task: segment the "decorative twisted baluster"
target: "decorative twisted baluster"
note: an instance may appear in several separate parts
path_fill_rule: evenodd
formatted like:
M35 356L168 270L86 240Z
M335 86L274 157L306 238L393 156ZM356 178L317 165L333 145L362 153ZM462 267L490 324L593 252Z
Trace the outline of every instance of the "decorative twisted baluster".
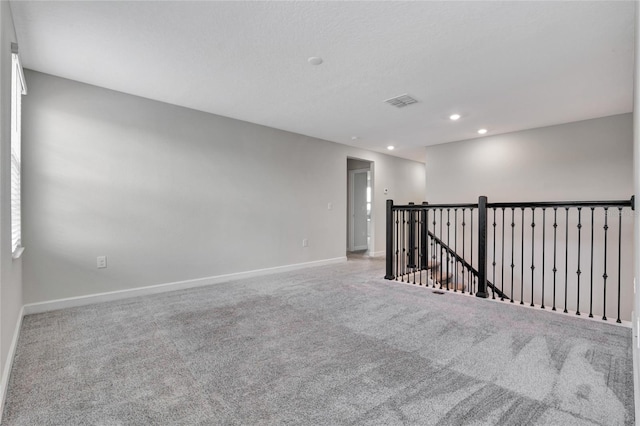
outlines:
M471 263L472 268L473 266L473 208L470 208L470 247L471 257L470 255ZM475 293L476 285L476 275L470 272L471 277L470 278L472 279L471 288L472 288L469 293L471 294Z
M397 281L398 280L399 270L399 241L400 237L399 232L399 211L395 211L395 221L396 227L395 240L396 244L395 257L395 264L396 268L395 275L395 280Z
M432 267L430 271L432 281L432 285L434 289L435 287L435 278L433 271L435 268L437 258L436 251L435 240L433 237L431 241L432 247ZM433 235L435 238L436 232L436 212L434 209L433 214Z
M493 260L492 264L493 270L493 279L494 285L492 288L492 299L495 299L495 295L496 275L496 224L496 209L494 206L493 211Z
M501 293L502 293L501 297L501 301L504 301L504 263L505 229L505 209L506 208L502 207L502 238L501 261Z
M466 224L465 219L466 210L464 207L462 210L462 257L465 258L466 251L465 250L465 228ZM465 275L464 264L463 267L463 281L465 281ZM463 286L462 292L465 293L464 286ZM468 282L470 282L470 276ZM469 273L470 275L470 271L468 271Z
M450 242L450 208L447 208L447 224L446 222L447 230L447 247L449 248L451 247ZM446 287L448 291L449 289L449 267L450 255L449 250L446 250L446 259L447 263L446 268Z
M420 210L417 215L418 219L416 223L417 227L417 239L416 246L418 257L414 271L414 285L415 283L415 274L417 269L419 281L418 285L422 286L422 267L421 269L423 255L422 250L421 240L422 218L422 213Z
M413 243L411 250L410 262L412 266L413 278L413 284L416 285L416 274L417 266L420 264L419 259L419 232L416 233L416 226L418 226L419 220L416 220L416 211L411 211L410 216L411 217L410 232L413 236L413 242L410 237L410 243ZM418 254L418 258L416 261L416 252Z
M510 265L511 269L511 293L510 302L514 304L514 297L513 299L514 289L514 266L515 268L514 259L514 247L515 241L514 237L515 227L515 210L512 206L511 210L512 214L511 225L511 263Z
M593 318L593 271L594 259L593 261L594 255L594 212L595 208L591 206L591 244L590 267L590 301L589 314L589 318Z
M607 244L608 222L608 207L604 207L605 216L605 223L603 228L604 230L604 262L603 285L603 320L605 321L607 320L606 315L606 287L608 275L607 274Z
M546 246L545 242L546 238L546 208L542 208L542 282L541 305L541 309L545 309L544 301L545 291L545 256Z
M402 210L402 225L401 227L402 231L400 234L400 247L402 247L402 251L400 254L400 260L402 264L400 272L402 276L401 281L404 282L404 278L406 270L406 264L407 264L405 256L407 252L407 248L405 245L405 233L407 232L406 225L405 214L405 210Z
M520 299L521 297L520 304L522 305L524 304L523 300L524 288L524 208L521 208L521 288Z
M622 208L620 207L618 209L619 219L619 223L618 246L618 283L617 318L616 322L621 323L620 315L621 295L621 248L622 226Z
M576 311L576 315L580 315L580 310L579 306L580 300L580 286L581 268L580 270L581 264L581 230L582 226L581 221L581 212L582 208L578 206L578 222L577 226L578 232L578 240L577 263L578 268L577 271L577 298Z
M442 282L442 276L443 272L442 268L443 262L443 249L442 244L439 244L440 250L440 256L439 273L439 277L440 289L444 288L443 287ZM440 208L440 230L439 239L442 243L443 239L443 210L444 209Z
M458 242L457 234L457 230L458 226L457 217L458 210L456 207L454 210L454 225L455 223L454 232L454 251L456 254L458 253L457 248L457 240ZM458 282L458 261L457 257L454 257L455 282L454 283L454 292L458 291L457 290ZM464 290L464 285L463 288Z
M554 230L554 243L553 256L554 260L553 267L553 302L552 311L556 311L556 285L557 263L557 207L554 207L554 222L553 226Z
M566 214L565 225L566 230L565 235L565 282L564 305L564 313L568 313L567 307L568 297L568 242L569 228L568 223L569 211L569 207L565 207Z
M531 299L530 306L533 307L534 305L534 274L535 268L534 255L535 251L534 248L535 237L534 239L535 221L535 208L532 208L532 215L531 232L532 238L531 245L532 243L531 262L531 278L532 276L531 283Z

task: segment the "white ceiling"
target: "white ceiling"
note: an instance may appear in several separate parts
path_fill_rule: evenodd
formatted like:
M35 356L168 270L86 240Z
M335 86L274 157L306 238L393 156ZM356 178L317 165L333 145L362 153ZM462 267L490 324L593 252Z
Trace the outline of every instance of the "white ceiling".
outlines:
M385 153L388 144L398 147L392 154L424 162L424 146L477 137L476 129L485 127L495 134L628 112L632 111L634 2L256 2L114 1L110 2L12 1L11 5L23 62L27 68L161 101ZM386 99L406 92L420 101L400 110L382 102ZM314 67L306 61L309 56L322 56L324 64ZM463 118L453 123L447 117L457 111Z

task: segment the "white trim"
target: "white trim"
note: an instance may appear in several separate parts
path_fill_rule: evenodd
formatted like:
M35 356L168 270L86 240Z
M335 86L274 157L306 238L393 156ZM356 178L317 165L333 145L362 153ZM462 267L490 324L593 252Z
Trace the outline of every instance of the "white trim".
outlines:
M21 93L23 95L27 95L27 89L26 80L24 75L23 68L20 58L20 57L17 51L15 52L12 51L12 55L15 55L15 57L18 67L18 76L19 76L22 88Z
M355 175L359 173L369 173L371 168L366 168L364 169L357 169L349 170L348 177L350 190L349 193L349 201L348 205L349 211L349 251L354 251L365 250L369 248L366 244L361 246L355 246L355 221L354 223L355 215ZM372 200L372 207L373 205L373 198ZM373 226L373 223L370 225Z
M281 266L229 274L208 277L134 288L61 299L29 304L24 305L24 314L32 314L111 301L146 295L149 295L216 284L236 280L250 278L258 276L302 269L309 267L322 266L346 262L346 256L315 261Z
M19 259L22 255L25 249L24 247L20 246L18 246L14 252L12 254L12 259L15 260Z
M369 252L368 256L371 257L382 257L386 255L386 251L384 249L383 251L379 251L375 252L373 251Z
M4 409L5 401L8 389L10 376L13 364L20 332L25 310L23 306L19 312L13 337L9 349L0 381L0 422L1 422Z

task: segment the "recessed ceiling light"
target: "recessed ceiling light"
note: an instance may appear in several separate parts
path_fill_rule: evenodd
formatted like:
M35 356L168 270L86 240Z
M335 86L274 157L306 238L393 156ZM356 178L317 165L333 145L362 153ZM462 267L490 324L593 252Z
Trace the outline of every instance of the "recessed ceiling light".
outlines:
M354 141L359 139L359 137L357 136L352 136L351 139L352 140Z
M449 116L450 120L455 121L462 117L458 114L453 114Z
M386 149L390 150L394 150L396 148L392 145L390 145L386 147L388 148Z
M323 59L319 57L310 57L309 56L308 61L311 65L319 65L323 63Z
M481 128L483 129L479 129L477 132L480 134L485 134L487 133L487 129Z

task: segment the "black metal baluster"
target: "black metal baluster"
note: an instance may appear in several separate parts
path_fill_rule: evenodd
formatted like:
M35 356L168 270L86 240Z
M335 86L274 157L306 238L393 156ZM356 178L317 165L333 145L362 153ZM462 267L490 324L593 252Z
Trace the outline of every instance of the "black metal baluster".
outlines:
M465 228L466 224L465 219L465 214L466 210L464 207L462 210L462 258L465 259L465 253L466 255L465 248ZM463 267L462 275L463 283L463 288L462 293L464 293L465 292L464 287L465 276L464 265Z
M413 267L413 283L416 284L416 271L420 276L420 266L422 263L422 254L420 248L420 210L415 210L413 213L414 221L413 230L415 237L415 256L413 259L414 266Z
M413 267L413 284L416 285L416 271L419 271L420 261L421 257L420 250L420 217L417 210L414 210L412 213L414 221L412 226L415 240L414 241L415 246L414 250ZM416 216L419 218L416 220Z
M580 304L580 286L581 268L580 270L581 264L581 230L582 226L581 221L581 212L582 208L577 206L578 214L578 223L577 227L578 231L578 244L577 263L578 267L577 272L577 298L576 311L576 315L580 315L579 302Z
M502 294L501 297L501 301L504 301L504 249L505 243L504 245L505 239L505 209L506 208L502 207L502 238L501 261L501 290Z
M450 208L447 208L447 224L446 222L447 228L447 247L449 248L451 247L450 242ZM446 287L448 291L450 286L449 279L449 264L450 254L448 249L446 252L446 259L447 263L446 270Z
M520 304L523 305L524 283L524 208L521 208L521 214L522 212L521 219L521 299Z
M608 207L604 207L605 217L605 223L603 228L604 230L604 262L603 285L603 320L605 321L607 320L606 315L606 282L608 277L607 272L607 243L608 221Z
M545 309L544 301L545 285L545 256L546 246L545 242L546 238L546 208L542 208L542 222L543 226L542 231L542 282L541 309Z
M399 232L399 211L395 210L396 235L395 233L396 239L395 237L396 247L395 254L396 260L395 264L396 268L395 274L395 278L396 282L398 280L399 270L399 241L400 237Z
M414 284L415 282L415 273L418 272L418 285L422 285L422 269L421 269L423 253L421 247L421 238L422 222L421 218L422 212L420 210L416 212L417 218L416 225L417 229L416 231L417 235L416 240L416 245L417 257L416 266L414 270Z
M493 270L493 282L494 286L492 288L492 299L495 299L495 285L497 284L496 277L496 224L496 209L494 206L493 211L493 260L492 264Z
M557 207L554 207L554 222L553 226L554 230L554 247L553 254L554 258L553 273L553 303L552 310L555 311L556 309L556 284L557 262L556 264L557 258Z
M616 322L621 323L620 315L621 295L621 251L622 217L622 208L620 207L618 208L619 218L619 236L618 234L619 239L618 248L618 283L617 318Z
M402 254L403 258L403 265L402 263L403 271L403 281L406 276L407 280L407 284L409 282L409 278L407 270L408 264L408 211L404 209L403 214L403 250Z
M442 270L443 264L443 248L441 243L439 244L440 250L440 256L439 273L439 277L438 275L440 285L440 289L442 289L442 280L443 268ZM444 209L440 208L440 233L439 238L440 242L444 241L443 238L443 210Z
M425 269L425 286L428 286L428 279L430 270L429 265L430 258L429 257L429 237L428 233L429 215L429 209L425 207L424 220L424 234L425 240L424 244L425 250L425 255L423 265Z
M534 244L535 240L534 236L535 224L535 208L532 207L532 220L531 227L532 243L531 241L532 246L531 261L532 262L531 267L531 277L532 275L531 284L531 299L530 306L533 307L534 305L534 273L535 269L534 254L535 253L534 248Z
M471 251L470 256L471 265L473 268L473 246L474 248L473 241L473 208L470 208L470 253ZM472 282L470 282L471 289L470 294L474 294L475 293L476 281L476 276L474 273L470 272L470 278L472 278Z
M564 313L568 313L567 307L568 299L568 233L569 229L568 225L569 207L565 207L566 214L565 225L566 230L565 235L565 284L564 307Z
M415 210L411 209L407 211L407 254L407 274L408 272L407 280L408 284L411 280L411 273L415 271ZM415 204L411 201L408 206L414 206Z
M435 267L437 258L437 254L436 243L434 238L436 235L436 209L434 209L433 216L433 223L432 251L432 264L431 273L432 285L434 289L435 287L435 281L436 277L433 270Z
M454 225L455 223L454 232L454 251L457 255L458 254L457 249L457 240L458 242L457 233L457 226L458 228L457 215L458 210L456 207L454 210ZM456 256L454 256L454 264L455 276L454 281L454 292L457 292L458 280L458 260Z
M514 291L514 266L515 268L514 259L514 247L515 241L514 237L515 227L515 208L512 207L512 218L511 225L512 233L511 231L512 236L511 241L511 266L510 264L511 270L511 291L510 302L514 304L514 297L513 299Z
M593 309L593 269L594 261L593 263L594 251L594 212L595 208L591 206L591 245L590 268L590 299L589 318L593 318L592 307Z
M401 219L401 231L399 235L400 235L400 245L401 249L400 254L400 268L401 282L404 282L404 257L403 255L405 251L404 242L404 222L405 212L406 211L402 210Z

